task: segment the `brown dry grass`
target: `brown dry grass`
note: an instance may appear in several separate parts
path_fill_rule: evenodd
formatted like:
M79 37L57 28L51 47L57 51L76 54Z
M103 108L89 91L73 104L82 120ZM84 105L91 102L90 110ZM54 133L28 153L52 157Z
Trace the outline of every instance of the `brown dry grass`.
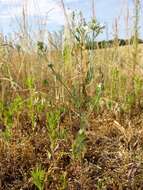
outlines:
M33 132L30 122L23 113L13 128L11 141L7 142L1 138L0 141L0 186L1 190L17 190L19 189L28 190L36 189L33 184L31 178L31 172L37 165L41 165L46 170L45 189L56 190L62 189L61 175L66 173L67 189L72 190L81 189L86 190L97 189L127 189L138 190L143 188L142 177L143 179L143 128L142 130L143 122L143 112L138 110L134 111L131 116L124 114L119 118L111 111L104 110L101 114L92 113L89 119L89 125L86 131L86 151L83 158L79 161L73 161L71 157L71 145L75 135L79 129L79 123L77 118L76 120L76 115L72 114L72 119L69 118L69 113L66 114L62 120L60 127L65 127L68 131L67 140L59 140L58 145L54 153L54 157L51 159L48 158L47 151L50 150L50 144L47 130L43 116L40 116Z
M33 184L31 173L40 164L46 173L44 184L45 190L101 190L143 190L143 184L142 180L143 176L143 109L142 100L143 94L142 87L139 86L139 91L137 95L138 100L134 106L127 102L126 98L132 93L132 75L133 53L132 45L126 47L108 48L95 51L93 57L93 69L94 77L88 85L85 85L85 92L79 97L78 91L76 95L79 99L74 104L71 96L47 66L52 63L56 72L62 77L62 81L67 88L72 92L76 86L76 90L83 85L88 69L89 60L90 55L88 51L83 51L83 71L79 77L78 62L76 58L79 58L80 52L76 51L77 55L72 55L72 62L70 66L64 65L62 55L60 50L48 51L45 57L33 52L26 53L21 51L19 54L16 50L10 50L10 52L0 57L1 67L0 73L1 83L0 88L1 96L1 100L5 107L0 116L0 189L3 190L32 190L37 189ZM52 110L53 111L59 107L66 107L67 111L60 118L59 130L66 129L67 133L66 139L59 139L56 147L51 158L49 158L48 153L51 149L51 144L47 127L46 114ZM17 109L12 116L12 125L10 139L5 139L3 135L8 127L7 120L8 114L7 110L11 104L19 95L24 103L32 99L34 105L38 98L45 101L46 109L38 112L35 107L24 105L21 111ZM82 113L87 116L87 124L85 132L86 136L85 145L85 150L80 160L74 160L71 151L72 145L81 126L79 115ZM92 99L97 96L97 87L102 81L104 86L99 105L99 110L92 109L93 104ZM134 75L139 78L142 85L142 44L139 48L138 64ZM26 83L26 79L34 79L34 84L32 88L28 87ZM30 117L31 111L34 116L34 128ZM82 99L80 110L75 104L79 102ZM66 183L66 187L64 187L64 183L61 179L64 175ZM111 107L107 104L112 103Z

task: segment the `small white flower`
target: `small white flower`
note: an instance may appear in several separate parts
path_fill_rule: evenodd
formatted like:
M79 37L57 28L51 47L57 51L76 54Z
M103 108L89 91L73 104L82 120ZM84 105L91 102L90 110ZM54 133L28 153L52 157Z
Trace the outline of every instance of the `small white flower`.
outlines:
M102 87L102 83L99 83L98 85L98 89L99 87L101 90Z

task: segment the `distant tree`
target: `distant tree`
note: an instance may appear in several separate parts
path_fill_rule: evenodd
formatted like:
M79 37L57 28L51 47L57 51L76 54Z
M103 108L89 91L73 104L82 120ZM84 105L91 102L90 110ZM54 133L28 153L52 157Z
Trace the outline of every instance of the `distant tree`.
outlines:
M47 47L44 42L40 41L37 41L37 51L39 54L44 53L46 52L47 48Z

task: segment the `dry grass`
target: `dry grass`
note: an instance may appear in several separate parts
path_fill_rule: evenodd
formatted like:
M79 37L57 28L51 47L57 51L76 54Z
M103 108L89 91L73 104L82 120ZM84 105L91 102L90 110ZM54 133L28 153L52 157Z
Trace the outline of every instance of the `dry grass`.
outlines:
M48 151L50 151L50 142L48 138L48 133L43 116L38 116L40 117L36 124L35 128L33 131L31 124L27 122L26 115L22 114L17 124L13 127L11 141L7 141L1 138L0 143L1 176L0 179L1 189L15 189L35 189L31 177L31 172L37 165L41 165L45 169L46 173L45 181L44 185L45 189L103 189L142 189L143 187L142 179L143 175L142 155L143 151L143 131L142 127L143 123L143 114L137 110L138 111L133 113L131 120L127 114L122 115L121 119L116 118L115 113L105 109L103 112L97 115L93 113L88 120L88 127L86 130L86 150L81 160L73 160L71 154L71 146L76 134L79 129L79 121L73 113L72 115L72 119L69 118L69 112L65 115L60 124L60 128L67 128L68 134L65 140L59 140L58 145L55 150L52 158L48 158ZM63 188L64 184L60 178L64 174L67 185Z
M81 96L82 102L77 98L78 92L75 93L77 100L72 100L71 95L74 85L83 85L77 83L79 78L75 62L71 66L66 68L61 62L62 59L60 51L55 51L47 53L46 57L41 57L36 53L17 52L16 50L11 50L5 58L1 57L1 96L2 104L1 108L0 137L0 186L2 190L37 189L33 183L31 173L36 167L41 166L45 170L44 189L131 189L143 189L142 179L143 175L142 157L143 149L143 131L142 126L143 122L142 101L142 87L137 83L138 92L137 96L138 100L132 108L132 102L126 100L132 91L132 47L122 47L97 50L94 55L94 79L85 87L85 91ZM51 146L52 143L47 126L46 113L56 110L64 107L66 111L60 113L60 121L58 125L59 130L66 129L66 137L56 140L56 147L52 151ZM84 146L84 150L79 159L75 160L72 153L73 144L82 125L82 117L86 120L84 129L85 135ZM85 65L82 81L85 80L90 53L84 50L83 53L83 65ZM96 102L97 90L97 86L103 81L104 89L100 96L100 100ZM62 79L62 83L48 67L50 60L54 65L54 71L58 73ZM135 73L141 83L142 81L142 69L139 63ZM140 64L142 59L140 55L139 62ZM142 46L140 46L140 53L142 50ZM81 111L84 116L80 115ZM69 89L70 93L66 90Z
M67 43L61 45L61 34L53 35L49 33L49 42L50 46L46 49L37 46L28 51L14 47L8 45L0 46L0 190L50 190L143 190L143 80L142 55L143 47L137 43L138 32L135 29L134 44L123 47L119 47L117 40L117 33L113 46L101 49L89 50L85 50L85 33L80 33L80 40L76 41L73 36ZM134 27L138 27L138 18L136 18ZM66 10L63 3L62 5L66 16ZM2 45L5 40L1 40Z

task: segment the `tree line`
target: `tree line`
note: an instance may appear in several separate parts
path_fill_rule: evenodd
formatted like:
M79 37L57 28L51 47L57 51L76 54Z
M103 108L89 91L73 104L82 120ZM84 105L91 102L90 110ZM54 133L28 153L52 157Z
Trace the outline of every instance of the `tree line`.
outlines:
M115 44L119 46L123 46L130 45L134 43L134 39L133 37L130 39L121 39L105 40L92 42L92 41L87 42L85 46L87 50L96 49L107 48L107 47L109 48L114 46ZM138 39L138 43L141 44L143 44L143 40L142 39Z

